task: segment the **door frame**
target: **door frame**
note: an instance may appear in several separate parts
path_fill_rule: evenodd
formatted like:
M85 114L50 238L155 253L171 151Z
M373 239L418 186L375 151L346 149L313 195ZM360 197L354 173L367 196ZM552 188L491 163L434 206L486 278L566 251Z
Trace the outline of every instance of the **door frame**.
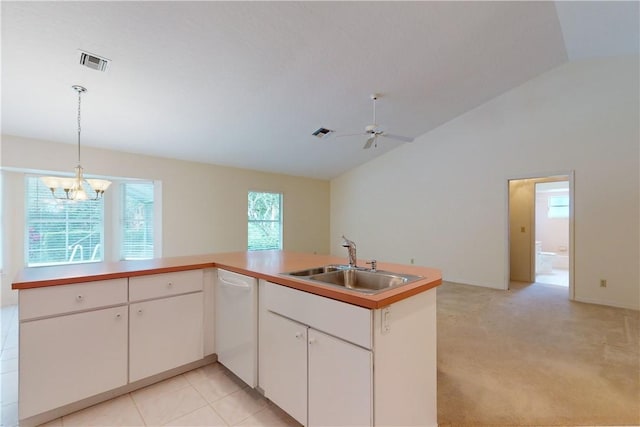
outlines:
M575 217L574 200L575 196L574 185L575 177L574 170L565 171L546 173L536 173L510 176L506 178L505 193L505 210L506 214L505 221L505 271L505 282L503 288L508 291L510 283L510 251L511 247L510 224L510 216L509 203L510 199L509 182L515 180L533 179L542 182L567 180L569 185L569 277L568 296L570 300L575 300L575 288L574 283L575 269L574 265L575 249L575 231L574 233ZM535 219L531 223L532 237L531 242L532 248L531 252L533 260L531 261L535 267ZM535 211L535 183L534 186L534 198L532 207Z

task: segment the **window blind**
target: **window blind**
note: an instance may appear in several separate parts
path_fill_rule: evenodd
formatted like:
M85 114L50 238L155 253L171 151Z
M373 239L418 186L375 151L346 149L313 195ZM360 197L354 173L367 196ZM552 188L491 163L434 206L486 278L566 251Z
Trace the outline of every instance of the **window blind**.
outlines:
M154 186L153 182L122 183L122 210L123 225L122 228L122 243L121 258L127 260L151 259L154 255Z
M73 201L54 199L49 190L36 176L27 176L25 193L26 199L26 262L27 266L34 266L89 262L103 261L104 205L102 199L98 200Z

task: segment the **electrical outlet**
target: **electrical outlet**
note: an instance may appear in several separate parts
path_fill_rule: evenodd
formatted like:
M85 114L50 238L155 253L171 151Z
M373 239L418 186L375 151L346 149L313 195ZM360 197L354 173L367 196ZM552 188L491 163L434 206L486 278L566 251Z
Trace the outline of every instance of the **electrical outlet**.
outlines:
M607 280L605 279L600 279L600 287L607 287Z

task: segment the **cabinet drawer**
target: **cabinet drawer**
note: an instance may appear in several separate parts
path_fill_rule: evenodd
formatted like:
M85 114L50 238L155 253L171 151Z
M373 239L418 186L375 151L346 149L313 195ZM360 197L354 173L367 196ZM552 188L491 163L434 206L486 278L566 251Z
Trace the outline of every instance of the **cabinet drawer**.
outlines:
M203 290L203 270L188 270L176 272L133 277L129 278L129 301L135 301L158 298L168 296Z
M21 290L19 294L19 312L20 320L24 320L73 312L127 303L127 278L117 279L73 284Z
M372 311L368 309L279 285L267 282L265 286L264 304L266 309L319 330L366 348L372 349Z

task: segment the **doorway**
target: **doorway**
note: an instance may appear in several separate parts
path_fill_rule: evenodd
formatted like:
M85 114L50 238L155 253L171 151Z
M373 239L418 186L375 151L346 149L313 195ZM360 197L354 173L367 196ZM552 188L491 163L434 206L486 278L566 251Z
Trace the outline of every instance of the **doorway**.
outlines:
M573 173L517 178L508 180L508 276L508 282L514 281L535 284L544 284L567 287L570 298L573 298L573 282L572 278L573 256L572 252L573 232Z
M560 181L535 182L535 283L546 284L569 287L569 212L570 204L569 183L568 179Z

